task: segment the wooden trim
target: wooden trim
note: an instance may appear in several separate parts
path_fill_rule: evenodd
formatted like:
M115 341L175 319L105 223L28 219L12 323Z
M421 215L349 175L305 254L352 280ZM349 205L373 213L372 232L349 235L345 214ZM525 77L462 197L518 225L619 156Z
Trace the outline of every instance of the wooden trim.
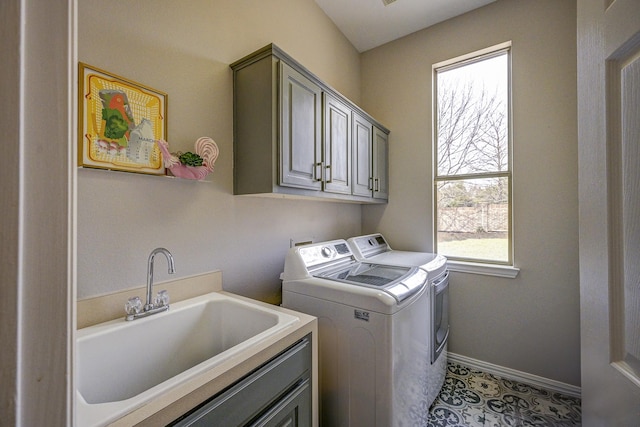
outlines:
M9 0L10 5L2 7L3 12L2 40L7 33L10 45L7 68L2 67L2 80L6 77L11 88L7 108L15 108L16 113L10 113L10 127L12 158L18 153L19 161L7 172L2 172L3 187L8 187L17 206L12 206L8 220L3 219L3 236L7 220L12 233L2 244L7 243L8 259L15 257L7 283L3 283L1 319L3 327L16 342L6 343L2 358L2 404L3 424L25 426L50 425L73 425L74 380L73 365L74 343L75 251L75 144L71 144L75 134L75 70L77 60L75 46L75 0L56 0L43 3L33 0ZM14 20L5 31L6 19ZM5 385L5 372L11 373ZM12 307L4 313L5 305Z
M3 146L4 165L0 170L0 181L3 187L0 193L0 202L3 206L0 221L2 244L0 248L0 322L3 326L0 330L0 339L4 347L0 353L0 409L3 424L17 426L18 412L16 397L18 386L18 344L19 340L18 321L19 281L20 273L19 269L20 183L20 148L19 144L8 143ZM7 106L20 106L20 17L22 13L19 0L7 0L3 5L0 17L0 44L3 55L3 65L0 69L0 89ZM0 133L6 141L20 141L20 109L10 107L3 110L4 117L0 122Z

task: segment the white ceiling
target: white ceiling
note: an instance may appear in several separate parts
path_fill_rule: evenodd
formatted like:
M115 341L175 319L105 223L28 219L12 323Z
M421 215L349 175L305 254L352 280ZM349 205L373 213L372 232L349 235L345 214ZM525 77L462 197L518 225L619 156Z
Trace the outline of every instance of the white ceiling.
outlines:
M324 11L360 53L409 34L490 3L496 0L397 0L385 6L383 0L314 0Z

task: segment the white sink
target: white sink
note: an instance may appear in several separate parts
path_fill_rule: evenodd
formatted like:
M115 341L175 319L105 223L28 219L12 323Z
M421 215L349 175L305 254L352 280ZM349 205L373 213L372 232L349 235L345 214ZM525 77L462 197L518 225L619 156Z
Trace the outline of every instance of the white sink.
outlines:
M132 321L116 320L78 330L76 355L77 413L78 426L99 426L114 420L175 387L214 367L298 321L297 317L226 295L218 293L212 293L173 304L169 311Z

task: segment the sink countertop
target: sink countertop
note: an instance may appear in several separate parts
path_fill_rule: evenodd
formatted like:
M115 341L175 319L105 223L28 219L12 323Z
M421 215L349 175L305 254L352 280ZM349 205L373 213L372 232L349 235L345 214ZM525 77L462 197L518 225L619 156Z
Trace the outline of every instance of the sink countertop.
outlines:
M310 333L312 337L312 418L314 427L318 426L318 396L317 321L315 317L227 292L222 290L220 271L194 277L200 281L208 281L211 285L205 285L202 293L215 291L231 297L282 312L293 314L299 318L299 322L248 348L237 355L210 369L203 374L176 387L154 400L125 415L109 425L117 427L166 425L221 391ZM91 324L92 322L82 318L89 305L99 300L95 298L91 300L79 301L79 324ZM167 288L180 285L180 279L170 283ZM193 284L194 278L188 278L184 279ZM111 298L110 295L100 298ZM119 303L120 311L123 304Z

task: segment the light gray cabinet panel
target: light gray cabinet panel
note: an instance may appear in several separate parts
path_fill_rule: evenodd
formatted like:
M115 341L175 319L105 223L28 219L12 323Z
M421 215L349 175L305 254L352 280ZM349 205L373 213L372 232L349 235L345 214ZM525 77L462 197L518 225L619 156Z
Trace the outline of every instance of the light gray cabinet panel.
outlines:
M351 154L352 150L351 135L352 111L345 103L341 102L331 95L325 93L324 98L324 142L323 149L324 171L324 190L328 192L347 194L351 194L352 171L351 164Z
M280 92L281 106L280 113L282 123L280 145L281 150L280 185L297 187L318 190L322 189L321 146L321 100L322 93L319 86L283 62L280 62L281 77Z
M354 130L353 135L354 159L353 164L354 170L353 195L372 197L377 200L388 201L388 133L358 114L354 114Z
M374 191L374 128L379 130L383 138L388 143L388 131L357 106L315 76L278 48L273 43L231 64L234 78L234 195L268 195L328 199L359 203L386 203L386 190ZM387 188L387 175L377 181L379 188ZM385 156L389 148L386 144L375 157Z
M373 129L373 146L372 150L373 154L373 159L372 163L373 167L373 197L377 199L388 200L389 189L388 188L388 134L374 126Z
M254 60L249 66L234 70L234 149L233 153L234 169L234 194L252 194L271 193L279 178L278 171L278 125L275 120L278 103L277 83L278 73L277 62L268 56Z
M361 196L372 197L373 184L372 167L372 133L373 127L370 121L365 119L358 114L354 114L354 160L353 164L354 170L353 194Z

